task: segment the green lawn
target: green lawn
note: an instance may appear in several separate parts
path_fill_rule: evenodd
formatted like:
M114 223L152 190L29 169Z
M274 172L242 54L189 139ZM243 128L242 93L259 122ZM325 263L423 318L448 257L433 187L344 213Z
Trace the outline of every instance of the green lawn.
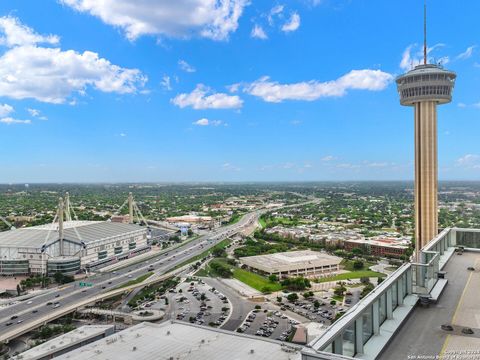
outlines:
M342 303L343 302L343 298L345 297L342 296L334 295L332 298L332 299L337 301L338 302Z
M266 278L262 276L248 271L243 269L238 268L234 268L233 274L234 278L248 285L253 288L262 292L268 288L268 291L273 292L281 290L282 286L277 282L273 283Z
M264 217L260 217L258 221L262 228L266 228L267 225L265 219L262 218Z
M153 272L149 272L140 276L135 279L131 280L124 284L116 288L116 289L123 288L140 283L147 279L152 275L153 275Z
M281 290L282 286L278 282L272 283L265 277L255 273L233 266L227 263L224 259L220 258L216 258L212 261L222 262L221 263L230 268L233 272L233 278L234 278L242 282L259 291L263 292L268 289L269 292L273 292ZM200 269L194 276L209 276L213 277L217 276L210 268L208 264L207 264L204 269Z
M336 281L351 279L357 279L363 277L385 277L385 274L380 273L369 270L362 270L358 271L354 271L346 273L336 275L328 277L322 278L317 279L316 282L323 283L323 282Z
M361 269L357 269L357 270L353 268L354 261L352 260L343 259L340 264L340 265L344 267L345 270L352 271L364 270L368 270L370 266L375 265L375 263L371 263L364 260L362 260L364 264L363 268Z

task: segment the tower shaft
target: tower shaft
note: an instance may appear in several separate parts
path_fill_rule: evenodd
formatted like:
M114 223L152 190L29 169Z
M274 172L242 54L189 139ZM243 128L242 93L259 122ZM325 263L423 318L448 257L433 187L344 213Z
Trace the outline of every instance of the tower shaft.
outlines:
M419 261L419 251L438 234L438 202L437 198L438 188L437 125L437 101L422 101L414 104L415 120L415 192L415 236L417 244L416 249L416 257Z

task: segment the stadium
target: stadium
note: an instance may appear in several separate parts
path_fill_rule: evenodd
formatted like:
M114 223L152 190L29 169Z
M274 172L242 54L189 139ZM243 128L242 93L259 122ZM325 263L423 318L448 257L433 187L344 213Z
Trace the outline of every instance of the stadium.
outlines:
M130 210L131 223L126 223L107 221L86 221L72 220L68 195L64 201L60 199L56 217L51 224L23 228L0 232L0 275L42 274L49 275L59 272L66 274L72 274L82 271L88 271L138 254L149 250L150 229L146 226L141 226L133 223L133 211L136 207L130 194L128 201Z

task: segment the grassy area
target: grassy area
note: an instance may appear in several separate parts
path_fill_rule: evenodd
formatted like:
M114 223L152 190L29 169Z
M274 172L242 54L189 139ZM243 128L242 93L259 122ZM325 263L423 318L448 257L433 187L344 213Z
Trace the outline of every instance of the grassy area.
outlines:
M369 270L361 270L359 271L354 271L346 273L336 275L328 277L322 278L317 279L316 282L322 283L325 282L334 281L338 281L352 279L357 279L363 277L385 277L385 274L380 273Z
M230 264L221 258L217 258L211 261L219 262L231 269L234 278L242 282L259 291L264 292L273 292L281 290L282 286L277 282L271 282L265 277L260 275L237 267ZM195 275L198 276L209 276L213 277L218 276L209 266L209 264L207 264L204 269L199 270Z
M153 276L153 272L149 272L140 276L135 279L133 279L122 285L116 288L114 290L127 287L138 284L149 278L152 274Z
M244 214L242 213L235 213L237 214L233 214L228 222L228 225L231 225L236 223L242 218Z
M248 285L253 288L262 292L273 292L281 290L282 288L281 284L277 283L278 282L272 283L266 278L262 276L248 271L243 269L238 268L234 268L233 274L234 278Z
M174 270L191 263L198 261L211 254L214 249L224 249L231 243L231 239L225 239L217 244L211 248L204 251L198 255L191 258L175 266L172 270Z
M262 228L266 228L267 224L264 218L262 217L260 217L258 221Z
M332 299L337 301L337 302L341 303L343 302L343 298L345 297L342 296L341 296L336 295L332 296Z
M362 268L360 269L355 269L354 266L354 261L352 260L343 259L340 264L340 265L344 267L345 270L352 271L369 270L370 266L376 265L373 263L362 260L364 264Z

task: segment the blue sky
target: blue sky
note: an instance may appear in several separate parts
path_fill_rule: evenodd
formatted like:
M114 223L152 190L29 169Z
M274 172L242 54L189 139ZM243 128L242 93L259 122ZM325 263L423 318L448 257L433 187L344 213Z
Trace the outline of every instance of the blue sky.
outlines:
M422 40L423 1L418 0L292 0L288 1L206 0L151 1L143 0L44 0L3 0L0 7L0 182L205 181L383 180L413 178L413 111L400 105L393 79L419 60ZM439 107L439 178L480 180L480 81L480 29L478 25L479 1L429 1L429 57L458 73L453 103Z

